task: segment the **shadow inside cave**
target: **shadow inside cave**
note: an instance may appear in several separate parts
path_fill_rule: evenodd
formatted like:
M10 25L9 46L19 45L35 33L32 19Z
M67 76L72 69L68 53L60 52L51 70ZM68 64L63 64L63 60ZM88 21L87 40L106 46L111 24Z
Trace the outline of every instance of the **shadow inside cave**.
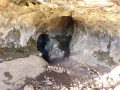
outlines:
M60 36L58 35L54 37L49 37L49 35L47 34L42 34L40 35L39 36L37 42L37 46L38 52L39 50L42 54L43 59L49 63L50 63L50 60L52 62L56 60L57 59L64 58L65 57L69 57L70 52L69 48L69 44L71 40L72 36L65 36L67 35L63 36Z
M45 34L41 34L38 38L37 42L37 46L38 52L39 50L42 54L43 60L44 58L46 62L47 61L49 64L49 53L48 49L47 51L45 47L46 45L49 41L49 35Z

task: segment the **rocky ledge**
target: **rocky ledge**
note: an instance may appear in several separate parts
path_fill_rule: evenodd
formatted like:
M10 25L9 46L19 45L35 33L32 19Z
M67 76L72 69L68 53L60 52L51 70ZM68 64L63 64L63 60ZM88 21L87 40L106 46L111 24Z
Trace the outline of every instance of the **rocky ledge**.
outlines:
M7 84L11 83L10 84L15 82L14 77L14 69L16 66L20 66L15 72L21 71L21 70L25 71L16 77L23 78L26 76L26 70L23 70L27 66L31 69L36 67L34 63L37 63L37 68L40 68L38 64L47 65L47 62L43 61L39 62L36 55L32 57L29 55L33 55L39 51L40 51L39 55L45 59L47 55L50 59L50 63L51 61L53 65L60 64L61 66L57 68L64 68L59 72L64 72L68 69L70 70L73 76L76 72L78 77L82 71L85 73L81 74L84 76L86 71L87 75L89 72L89 70L96 71L98 70L99 73L108 72L120 64L120 29L119 31L120 25L120 1L118 0L53 0L0 0L0 67L3 68L1 74L4 79L0 85L2 87ZM53 72L57 70L56 67L49 67L51 71ZM43 71L37 69L37 73L34 78ZM42 41L43 46L37 45ZM33 59L23 59L29 57ZM13 85L9 87L13 90ZM24 68L20 67L25 64ZM96 83L100 81L101 84L100 78ZM95 88L102 87L97 87L89 86ZM43 59L39 57L40 60L44 60ZM41 62L46 63L46 64L42 64ZM19 60L18 58L23 58ZM89 67L91 69L86 69ZM29 71L32 73L33 71ZM97 72L97 76L99 76L98 74ZM96 79L92 79L93 81ZM10 66L10 68L7 67ZM119 81L114 82L120 82ZM87 85L89 84L84 84Z

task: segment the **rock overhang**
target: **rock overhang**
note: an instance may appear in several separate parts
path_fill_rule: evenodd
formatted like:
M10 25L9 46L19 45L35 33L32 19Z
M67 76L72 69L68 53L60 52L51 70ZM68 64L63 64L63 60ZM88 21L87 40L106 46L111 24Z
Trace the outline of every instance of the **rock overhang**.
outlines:
M70 8L60 5L56 8L52 7L52 9L49 5L49 3L42 5L44 4L37 4L35 5L29 2L29 6L22 5L22 6L17 5L12 3L7 0L5 0L3 4L3 1L0 1L1 3L0 10L1 8L0 15L1 20L0 25L1 25L0 32L1 33L0 40L0 46L3 47L8 47L6 43L8 42L8 38L6 37L10 37L9 34L11 31L18 30L20 34L19 43L14 43L21 47L26 46L31 37L36 41L37 41L38 36L43 33L46 33L53 37L56 35L64 35L65 31L70 35L74 34L73 35L70 47L71 51L72 52L82 50L82 48L77 46L81 45L79 44L81 43L76 44L74 42L76 34L75 29L79 33L84 32L81 36L83 35L84 37L80 37L85 41L84 45L85 45L92 40L93 42L91 45L83 47L84 54L85 52L86 54L86 50L92 53L94 53L94 51L99 51L99 49L103 50L105 53L107 50L107 46L109 43L109 38L112 37L114 41L112 42L111 43L112 47L110 49L112 50L110 56L113 56L117 55L117 58L120 56L115 53L117 52L112 52L114 49L114 45L116 48L119 42L120 34L119 36L120 20L119 13L120 7L115 5L109 6L111 7L105 6L95 6L93 5L92 7L86 4L88 6L75 6L74 4L74 8ZM73 28L69 28L69 30L66 29L66 26L72 21ZM92 44L97 45L96 49L91 46ZM50 4L54 6L53 2ZM87 29L85 31L85 33L83 29ZM14 39L10 42L15 41ZM87 39L87 38L91 38L92 39ZM78 36L80 39L79 35L78 33ZM72 44L73 42L74 46ZM90 50L93 49L92 51Z

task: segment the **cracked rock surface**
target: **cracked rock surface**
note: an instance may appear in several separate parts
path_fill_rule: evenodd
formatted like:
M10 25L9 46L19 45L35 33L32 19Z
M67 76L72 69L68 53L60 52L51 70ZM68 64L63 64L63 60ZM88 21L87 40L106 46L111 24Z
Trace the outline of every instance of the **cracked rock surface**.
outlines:
M120 59L120 1L118 0L53 0L0 0L0 90L5 90L9 89L14 90L27 90L30 88L32 90L89 90L98 89L96 90L106 89L110 90L112 89L119 90L120 85L120 73L119 71ZM40 52L38 56L36 41L37 43L38 37L42 34L47 34L51 40L51 44L57 48L52 48L51 52L51 56L55 59L49 64L42 59L42 55ZM61 50L65 48L65 45L63 43L67 39L63 39L63 36L72 36L67 46L69 50L69 54L68 57L64 57L65 52ZM60 36L57 41L56 36ZM60 44L57 43L60 40ZM58 46L60 45L63 47Z
M25 81L29 78L29 79L37 77L39 74L44 72L45 70L44 66L48 65L47 64L44 60L41 60L43 59L37 56L31 55L29 57L25 58L16 59L11 61L7 61L0 63L0 77L3 77L1 78L0 79L0 89L3 90L8 90L6 89L14 90L18 89L26 83Z

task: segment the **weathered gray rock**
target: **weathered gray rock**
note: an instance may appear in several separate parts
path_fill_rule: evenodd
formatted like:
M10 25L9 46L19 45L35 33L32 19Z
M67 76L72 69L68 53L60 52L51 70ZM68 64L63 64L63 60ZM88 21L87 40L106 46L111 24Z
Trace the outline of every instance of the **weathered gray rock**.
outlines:
M76 61L81 62L85 61L85 63L90 64L90 62L92 66L93 62L96 66L100 61L100 63L104 61L104 62L110 65L114 64L119 63L120 55L120 49L119 51L120 43L119 39L120 37L120 17L119 13L120 11L120 7L116 5L114 5L113 1L118 2L118 0L108 1L110 0L85 0L81 1L75 0L70 1L68 0L54 0L56 1L48 0L37 0L44 3L45 1L46 5L41 4L37 4L35 5L29 2L29 0L28 1L29 6L24 5L20 7L20 5L16 5L12 3L8 0L5 0L0 2L0 48L8 47L12 47L14 46L16 48L21 46L22 47L27 46L28 42L31 38L37 41L39 35L43 33L49 34L50 37L54 37L57 35L71 35L72 39L70 45L70 49L71 53L79 53L76 57ZM57 56L52 54L51 56L57 57L59 56L63 56L63 52L62 54ZM61 50L57 48L54 52L58 51L57 55ZM54 9L54 5L58 7L60 8L55 8ZM53 8L50 8L50 6L53 7ZM106 7L106 6L110 6L111 7Z
M49 52L49 55L51 59L57 58L61 58L64 57L64 53L66 53L59 48L60 44L57 40L51 38L49 42L46 46L46 50L50 51ZM48 48L48 49L47 50L47 48Z
M85 25L80 22L76 22L74 29L74 33L71 41L70 46L71 53L74 53L79 54L75 57L76 61L77 61L81 63L81 62L88 65L96 65L101 64L98 62L102 62L108 65L113 65L117 63L119 63L120 57L120 49L119 51L120 45L120 41L115 36L111 36L110 34L106 32L98 31L91 32L90 29L88 29Z
M26 85L24 88L24 90L34 90L33 86L31 85Z
M0 89L3 90L12 89L10 90L15 90L19 89L22 85L24 85L26 80L28 80L32 78L34 78L41 74L41 73L45 71L44 65L45 67L47 64L47 62L41 58L37 56L31 55L30 56L26 58L22 58L10 61L6 61L2 63L0 63L0 77L3 77L1 78L0 79Z

